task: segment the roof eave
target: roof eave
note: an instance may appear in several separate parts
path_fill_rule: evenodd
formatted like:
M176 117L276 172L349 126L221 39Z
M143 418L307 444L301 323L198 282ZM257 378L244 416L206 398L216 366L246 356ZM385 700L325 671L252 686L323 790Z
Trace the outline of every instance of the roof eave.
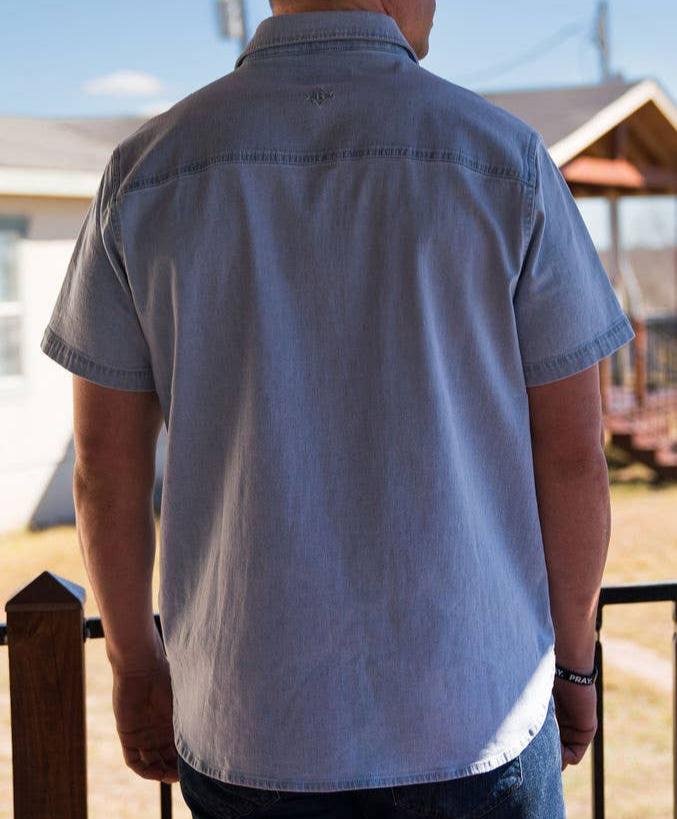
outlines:
M0 166L0 196L21 196L55 198L82 199L91 199L95 194L101 178L101 173L97 172L77 170Z
M657 82L650 78L646 78L628 90L607 106L603 108L583 125L549 147L549 153L559 167L579 155L591 145L648 102L652 101L677 132L677 108Z

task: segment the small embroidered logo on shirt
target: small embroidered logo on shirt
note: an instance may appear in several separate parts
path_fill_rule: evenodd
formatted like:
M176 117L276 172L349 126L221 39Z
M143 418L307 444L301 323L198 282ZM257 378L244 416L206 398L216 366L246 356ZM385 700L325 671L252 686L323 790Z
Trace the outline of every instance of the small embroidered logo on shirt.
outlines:
M328 100L334 97L334 91L328 90L319 87L312 90L310 93L306 94L306 99L319 106L323 105Z

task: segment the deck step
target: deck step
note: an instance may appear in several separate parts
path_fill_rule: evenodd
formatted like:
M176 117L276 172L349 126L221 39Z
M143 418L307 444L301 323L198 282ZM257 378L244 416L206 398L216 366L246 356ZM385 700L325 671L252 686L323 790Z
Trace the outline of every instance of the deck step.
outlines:
M632 433L632 445L634 449L645 451L656 451L660 450L667 451L671 448L671 442L669 438L648 433Z
M632 436L636 436L643 439L653 439L662 440L668 438L668 425L665 423L660 424L656 423L642 423L635 421L617 419L612 421L605 419L604 424L605 428L613 435Z
M677 469L677 451L671 446L656 449L654 456L658 466L665 467L673 467Z
M673 481L677 479L677 441L670 439L664 435L660 436L643 433L622 432L611 430L611 440L612 444L629 455L631 459L652 469L659 477Z
M650 381L645 384L646 389L642 390L641 401L634 384L634 376L629 380L623 372L624 383L611 385L606 389L603 422L605 430L612 445L627 455L628 460L646 465L655 472L657 478L677 481L677 374L672 357L677 348L677 340L671 336L668 349L670 358L662 363L658 373L652 371Z

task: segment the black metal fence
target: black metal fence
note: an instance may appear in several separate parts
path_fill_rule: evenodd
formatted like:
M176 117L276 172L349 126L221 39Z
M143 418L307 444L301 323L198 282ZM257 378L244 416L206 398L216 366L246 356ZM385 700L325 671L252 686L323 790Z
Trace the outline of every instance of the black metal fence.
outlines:
M604 743L603 643L601 636L604 609L610 605L645 603L673 602L673 624L672 647L673 677L672 736L673 752L673 819L677 819L677 580L670 581L634 584L606 585L602 587L597 611L595 658L599 671L596 683L597 691L597 710L598 728L592 744L592 785L593 815L594 819L605 819Z
M8 645L10 655L10 695L12 726L14 817L20 819L48 816L52 819L87 819L84 693L84 642L104 636L100 618L83 618L84 588L45 571L6 602L7 624L0 624L0 645ZM592 744L592 799L594 819L605 819L604 751L603 643L601 636L603 611L610 605L659 602L673 602L673 705L672 728L673 754L673 816L677 819L677 580L662 582L602 586L597 612L595 656L599 671L596 683L598 729ZM171 785L160 782L160 819L172 819ZM35 759L49 760L49 764L35 766ZM156 625L162 635L160 620L156 613Z

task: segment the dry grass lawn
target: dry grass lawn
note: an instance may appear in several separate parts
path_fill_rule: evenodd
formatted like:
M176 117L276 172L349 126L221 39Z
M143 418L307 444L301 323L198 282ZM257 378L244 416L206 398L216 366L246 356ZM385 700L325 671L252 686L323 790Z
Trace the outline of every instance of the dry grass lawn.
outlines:
M664 819L671 815L672 771L671 696L639 678L616 674L609 662L605 677L605 711L607 816L617 819ZM89 813L90 819L134 819L159 816L159 785L140 779L124 766L115 731L110 700L111 678L102 640L90 640L86 649ZM631 485L612 485L613 532L604 583L623 583L677 578L677 485L658 489L641 480ZM0 597L4 601L45 568L87 588L86 617L98 614L81 560L74 527L59 527L39 533L17 532L0 537L3 572L0 578ZM605 615L604 634L636 641L667 661L671 660L672 613L669 603L652 606L621 606ZM9 685L6 649L0 648L0 771L0 819L12 817ZM581 765L564 771L568 819L590 819L591 755L589 751ZM191 819L177 786L173 787L174 816L178 819ZM158 566L156 561L154 588L157 611Z

